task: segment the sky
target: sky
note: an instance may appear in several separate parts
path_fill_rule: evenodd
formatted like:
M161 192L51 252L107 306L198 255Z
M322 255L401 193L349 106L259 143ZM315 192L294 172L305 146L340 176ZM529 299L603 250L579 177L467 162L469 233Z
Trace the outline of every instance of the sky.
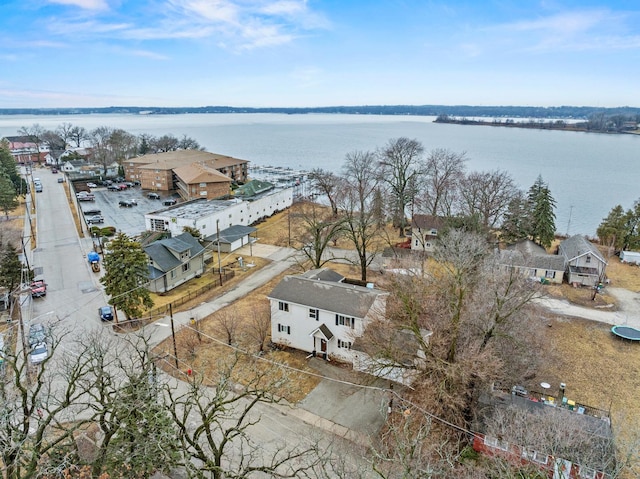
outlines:
M163 106L308 107L350 105L494 105L640 107L640 3L636 0L494 0L65 0L1 0L0 5L0 108L104 107L109 106Z

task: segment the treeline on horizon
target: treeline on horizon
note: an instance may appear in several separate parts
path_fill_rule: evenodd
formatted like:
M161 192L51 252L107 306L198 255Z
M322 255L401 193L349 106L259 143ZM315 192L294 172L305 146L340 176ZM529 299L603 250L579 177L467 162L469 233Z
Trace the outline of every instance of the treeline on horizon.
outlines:
M566 106L548 107L526 106L479 106L457 105L365 105L361 106L301 107L280 107L258 108L222 106L187 107L149 107L121 106L86 108L0 108L0 115L71 115L94 114L164 114L211 113L260 113L305 114L323 113L334 114L387 115L436 116L443 115L469 117L549 118L588 119L598 114L607 116L616 115L636 116L640 119L640 108L626 106L622 107L606 108L587 106Z

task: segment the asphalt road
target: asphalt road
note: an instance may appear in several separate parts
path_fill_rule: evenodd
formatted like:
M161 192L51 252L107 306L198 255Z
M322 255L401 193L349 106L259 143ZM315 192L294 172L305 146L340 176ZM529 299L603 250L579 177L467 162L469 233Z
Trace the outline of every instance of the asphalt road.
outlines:
M92 245L92 239L78 237L72 215L69 209L64 189L68 187L67 183L58 183L56 179L62 175L54 175L47 169L37 169L33 175L41 179L44 191L36 194L36 212L31 216L38 241L35 249L27 254L30 264L46 280L48 287L46 297L33 299L26 295L23 311L24 322L42 322L53 326L54 334L67 333L55 353L60 354L73 354L73 340L93 332L115 336L107 323L102 323L98 317L98 308L107 302L97 274L92 272L86 256ZM350 426L340 424L314 413L311 407L299 407L260 404L254 412L260 419L251 429L250 433L267 451L283 443L298 445L317 440L328 448L342 437L363 444L369 444L367 435L354 432ZM297 261L292 250L275 249L269 253L273 260L272 267L259 272L223 297L200 305L197 311L178 313L174 318L178 323L187 322L194 313L201 317L248 293ZM117 201L126 196L122 192L96 191L97 203L105 216L107 209L103 204L110 204L115 219ZM146 328L154 344L169 336L171 332L166 318ZM340 396L338 384L323 387L321 396L316 396L323 406ZM348 456L348 462L354 464L363 461L359 449L351 445L339 446L340 453ZM117 225L120 230L122 216L135 215L134 207L121 214L118 208ZM367 432L371 431L370 416L362 414L361 421L366 422ZM30 230L28 220L24 232L28 236ZM121 349L126 352L126 342Z

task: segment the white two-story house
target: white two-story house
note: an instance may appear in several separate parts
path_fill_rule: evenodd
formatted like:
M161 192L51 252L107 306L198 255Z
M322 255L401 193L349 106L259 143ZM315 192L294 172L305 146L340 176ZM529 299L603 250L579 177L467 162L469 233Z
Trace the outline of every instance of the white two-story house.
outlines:
M271 306L271 331L272 343L301 350L328 359L332 359L353 364L354 353L352 349L353 341L362 335L370 321L384 316L387 293L377 289L344 283L344 277L328 268L309 271L303 274L286 276L273 290L268 296Z

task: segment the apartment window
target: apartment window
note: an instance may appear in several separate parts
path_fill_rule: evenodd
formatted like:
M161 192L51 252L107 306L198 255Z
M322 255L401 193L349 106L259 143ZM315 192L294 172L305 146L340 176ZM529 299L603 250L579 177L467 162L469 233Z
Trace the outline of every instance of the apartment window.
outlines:
M596 477L596 470L585 466L580 466L579 469L578 473L578 477L582 479L595 479Z
M548 464L548 456L537 451L524 449L522 453L522 457L531 461L536 462L540 464Z
M205 188L207 185L207 183L201 183L203 182L199 183L199 185L201 188Z
M353 343L346 341L344 341L339 339L337 342L338 348L349 349L350 351L352 344Z
M280 301L279 304L279 310L282 311L289 312L289 304L285 302Z
M484 439L484 444L490 447L500 449L506 451L508 450L508 442L504 441L492 436L485 436Z
M309 316L311 319L315 319L317 322L319 319L319 310L317 309L309 309Z
M278 332L283 332L290 335L291 334L291 330L290 326L282 325L283 324L278 324Z
M336 325L345 326L349 327L354 330L355 320L355 319L351 317L347 317L342 315L336 314Z

